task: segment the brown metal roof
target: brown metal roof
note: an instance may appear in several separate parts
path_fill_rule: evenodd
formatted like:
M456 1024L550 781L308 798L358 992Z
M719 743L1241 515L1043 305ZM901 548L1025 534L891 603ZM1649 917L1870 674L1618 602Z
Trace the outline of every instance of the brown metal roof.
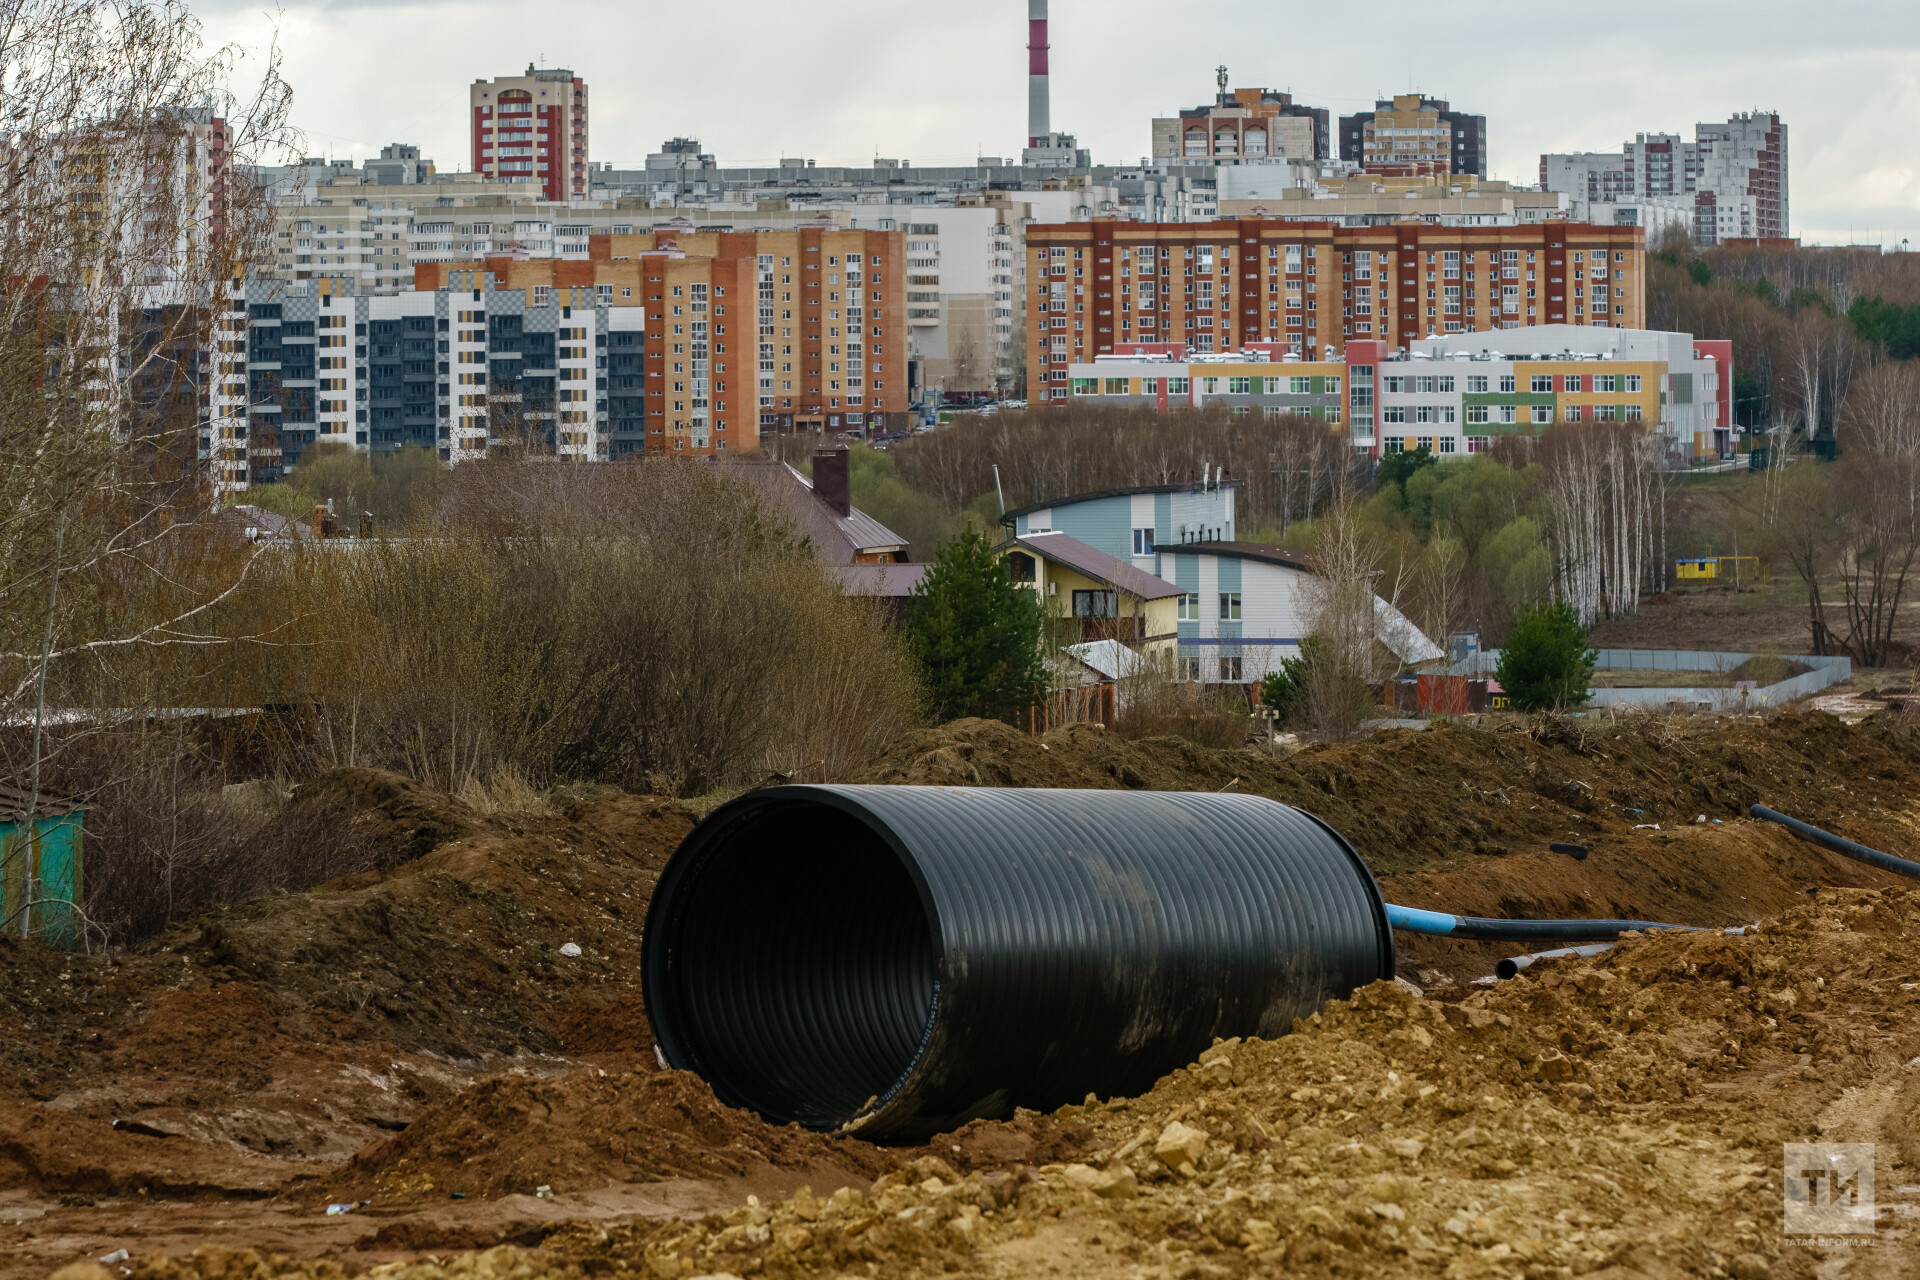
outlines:
M1316 572L1307 554L1297 550L1251 542L1222 540L1172 544L1156 548L1161 554L1204 553L1267 563L1311 573Z
M1144 600L1162 599L1181 594L1181 588L1113 557L1063 532L1033 533L1009 540L1003 547L1018 546L1051 560L1064 564L1089 578L1110 584L1122 593Z
M727 462L727 470L751 483L757 491L794 519L797 525L813 539L816 548L827 565L847 565L863 554L887 554L907 551L909 541L856 507L844 517L815 495L809 479L790 465L772 460L740 459Z
M26 817L30 798L29 790L0 780L0 823L13 823L21 821ZM59 816L80 810L80 805L42 790L33 808L37 817Z
M1185 483L1122 487L1079 493L1045 501L1036 502L1005 511L1000 517L1001 524L1011 524L1019 517L1037 511L1108 498L1146 494L1196 493L1217 489L1237 489L1240 483L1229 476L1206 484L1189 482Z

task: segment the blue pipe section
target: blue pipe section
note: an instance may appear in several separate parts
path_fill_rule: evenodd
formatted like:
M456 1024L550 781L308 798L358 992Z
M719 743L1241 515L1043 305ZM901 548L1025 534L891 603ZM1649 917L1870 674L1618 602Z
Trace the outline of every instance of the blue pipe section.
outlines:
M1693 927L1645 921L1613 919L1582 919L1536 920L1469 917L1386 903L1389 924L1394 928L1425 935L1463 939L1525 941L1548 940L1573 940L1614 938L1627 931L1686 930Z

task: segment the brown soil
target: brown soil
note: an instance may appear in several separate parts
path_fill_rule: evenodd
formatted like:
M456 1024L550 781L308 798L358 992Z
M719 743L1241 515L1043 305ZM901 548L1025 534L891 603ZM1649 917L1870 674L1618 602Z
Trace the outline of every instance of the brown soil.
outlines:
M557 795L552 814L502 820L379 775L338 775L325 785L388 870L200 915L133 953L90 959L0 946L0 1276L45 1274L61 1263L129 1246L138 1276L261 1276L325 1263L347 1269L510 1242L527 1246L460 1262L464 1276L651 1268L650 1275L1026 1274L1157 1275L1479 1273L1808 1275L1814 1260L1778 1237L1778 1141L1815 1131L1884 1144L1883 1188L1918 1183L1920 1089L1898 1072L1919 1049L1907 983L1920 983L1920 897L1877 895L1892 879L1738 815L1756 799L1895 853L1920 854L1920 725L1885 713L1856 728L1815 714L1753 721L1651 719L1448 723L1279 756L1068 728L1034 740L992 722L962 721L902 742L859 781L1246 790L1310 808L1352 839L1392 900L1477 914L1626 915L1707 925L1771 921L1759 937L1660 936L1489 990L1469 984L1514 947L1401 938L1400 972L1429 991L1374 987L1278 1042L1227 1047L1225 1063L1173 1073L1145 1098L986 1123L902 1152L775 1127L724 1107L693 1077L657 1071L638 991L639 931L654 876L693 819L670 801L587 792ZM1173 1120L1210 1134L1188 1177L1152 1157ZM1556 839L1590 846L1584 862L1546 850ZM252 1251L181 1257L209 1239ZM769 1201L688 1225L753 1193ZM323 1200L356 1206L328 1219Z
M1889 1277L1913 1274L1920 1252L1895 1213L1911 1180L1912 1059L1920 1049L1913 990L1920 981L1920 894L1835 890L1786 912L1756 936L1660 935L1629 940L1593 961L1544 962L1522 977L1452 1004L1420 999L1398 984L1376 984L1302 1022L1283 1040L1221 1043L1141 1096L1064 1108L1053 1122L1086 1127L1092 1146L1074 1163L957 1166L928 1154L860 1189L749 1204L693 1223L659 1219L550 1226L537 1252L507 1248L446 1264L422 1258L408 1278L608 1275L818 1277L1054 1274L1087 1277L1401 1276L1656 1277ZM1783 1238L1780 1217L1783 1143L1818 1139L1875 1142L1883 1230L1872 1249ZM187 1260L157 1259L131 1269L134 1280L338 1274L322 1264L210 1248Z
M1777 585L1761 592L1734 592L1731 587L1671 592L1645 600L1635 615L1598 621L1589 633L1589 643L1599 647L1747 651L1772 651L1795 655L1808 652L1811 632L1804 601Z
M674 803L610 793L557 796L554 812L522 822L485 819L448 798L385 775L345 769L304 788L279 821L306 830L315 810L338 814L346 838L365 844L379 870L315 889L201 912L151 942L117 956L64 956L0 939L0 1186L51 1195L264 1191L332 1171L342 1159L467 1086L478 1073L518 1057L545 1074L570 1069L562 1053L612 1069L655 1070L652 1042L638 998L639 931L654 877L692 820ZM575 960L558 954L566 941L583 948Z
M868 1143L809 1132L797 1126L776 1127L720 1104L700 1078L683 1072L609 1073L594 1068L554 1080L512 1075L491 1077L419 1118L404 1131L362 1150L343 1174L326 1183L325 1198L334 1201L433 1193L479 1196L593 1189L611 1182L638 1182L674 1178L744 1177L767 1167L820 1173L837 1184L869 1181L894 1162Z

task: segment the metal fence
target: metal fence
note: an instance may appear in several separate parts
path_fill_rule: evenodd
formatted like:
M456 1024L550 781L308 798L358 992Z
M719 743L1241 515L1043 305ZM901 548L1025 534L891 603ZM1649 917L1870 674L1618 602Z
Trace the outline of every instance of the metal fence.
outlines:
M1650 709L1684 708L1726 711L1781 705L1851 678L1851 660L1847 657L1780 655L1784 660L1807 665L1812 670L1768 686L1748 688L1702 687L1618 688L1594 689L1588 707L1635 706ZM1708 671L1725 675L1758 654L1742 652L1682 650L1598 649L1594 669L1613 671ZM1449 669L1451 674L1494 675L1501 651L1486 649Z

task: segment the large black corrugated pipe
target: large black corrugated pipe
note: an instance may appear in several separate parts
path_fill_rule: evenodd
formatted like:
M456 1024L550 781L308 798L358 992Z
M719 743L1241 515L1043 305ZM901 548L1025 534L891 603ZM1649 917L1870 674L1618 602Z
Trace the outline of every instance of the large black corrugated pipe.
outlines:
M1749 809L1751 816L1777 823L1805 838L1842 855L1899 875L1920 878L1920 863L1897 857L1845 839L1762 805L1754 804Z
M1233 794L863 786L784 786L751 793L716 810L685 839L658 880L646 922L643 979L646 1007L666 1063L701 1074L720 1098L775 1120L891 1138L919 1137L1020 1106L1046 1110L1087 1095L1137 1094L1223 1036L1279 1036L1326 1001L1393 974L1392 940L1380 894L1364 863L1338 834L1307 813L1258 797Z

